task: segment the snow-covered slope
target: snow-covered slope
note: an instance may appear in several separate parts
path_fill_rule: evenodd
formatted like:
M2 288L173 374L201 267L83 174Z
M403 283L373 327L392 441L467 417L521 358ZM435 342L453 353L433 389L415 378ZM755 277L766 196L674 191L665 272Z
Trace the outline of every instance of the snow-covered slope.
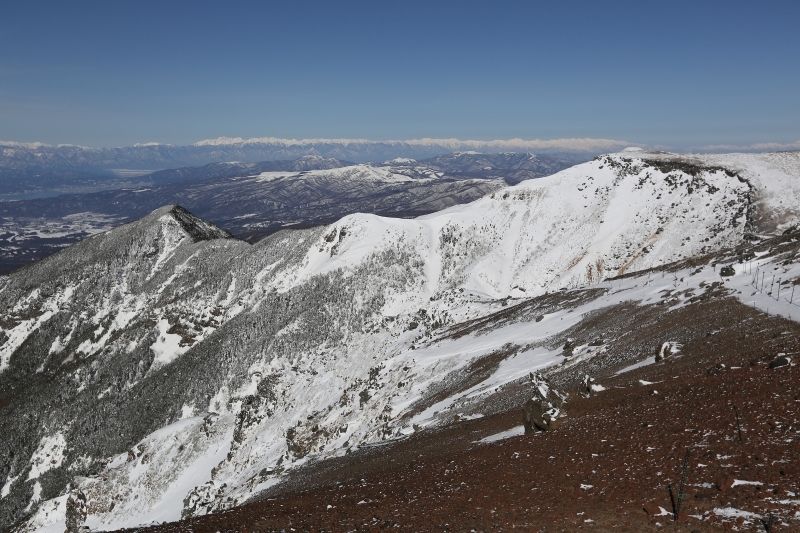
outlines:
M788 152L753 154L706 154L679 158L705 165L722 165L736 172L751 183L754 188L755 211L752 222L763 233L771 233L796 223L800 215L800 152ZM653 159L665 159L665 156L653 155Z
M621 156L606 156L548 177L504 189L477 201L412 220L398 221L360 214L350 215L333 225L325 245L310 252L301 268L291 273L289 279L275 278L275 288L292 286L318 274L360 263L367 254L400 241L412 244L425 263L425 285L428 295L459 286L497 298L509 295L537 295L553 289L594 282L632 270L640 270L734 244L743 236L750 206L750 184L723 168L709 168L692 175Z
M679 281L645 274L615 282L614 290L601 280L740 244L744 238L796 223L788 208L777 223L773 212L799 203L791 191L775 192L792 180L777 162L783 155L727 156L689 162L661 154L625 153L603 157L544 178L501 190L474 202L408 221L355 213L327 227L277 234L250 246L176 208L164 208L137 222L91 238L0 280L0 341L0 448L8 458L0 471L2 527L27 516L25 530L63 531L67 513L94 528L109 529L206 513L235 505L281 480L295 466L356 447L405 436L444 419L460 407L537 369L565 363L561 348L566 332L590 313L609 305L655 298ZM577 359L604 351L603 347L580 346L573 351ZM710 264L696 272L697 280L719 278ZM49 452L52 467L42 467Z

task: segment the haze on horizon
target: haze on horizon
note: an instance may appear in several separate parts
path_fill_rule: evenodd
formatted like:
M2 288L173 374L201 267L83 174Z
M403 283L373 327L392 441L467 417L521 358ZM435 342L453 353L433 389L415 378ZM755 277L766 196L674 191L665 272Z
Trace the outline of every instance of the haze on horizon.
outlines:
M346 3L313 2L174 2L82 3L30 2L4 6L0 34L0 140L109 147L149 142L184 144L220 137L336 138L395 140L428 138L495 139L614 139L632 144L671 149L800 149L800 31L800 6L796 3L703 2L639 3L452 2Z

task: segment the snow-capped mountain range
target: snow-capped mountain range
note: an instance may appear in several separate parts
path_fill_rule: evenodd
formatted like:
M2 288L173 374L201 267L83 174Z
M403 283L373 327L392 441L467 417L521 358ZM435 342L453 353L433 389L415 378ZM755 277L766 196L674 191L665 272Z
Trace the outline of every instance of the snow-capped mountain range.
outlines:
M422 161L406 159L374 164L354 164L335 159L307 156L291 161L274 161L254 163L223 163L161 171L139 177L135 187L83 194L66 194L53 197L0 203L0 273L6 273L86 237L139 218L165 204L178 204L238 236L253 241L286 227L304 227L330 223L347 214L362 212L398 217L418 216L477 199L508 184L548 175L572 165L566 160L524 153L479 154L475 153L456 153Z
M532 371L566 363L561 348L566 331L594 310L627 301L645 302L672 280L632 274L730 247L791 226L800 221L799 153L691 156L630 151L604 156L545 177L496 190L475 201L411 220L353 213L327 226L275 234L251 246L176 206L160 208L140 220L94 236L0 280L0 451L6 462L0 468L0 528L21 521L23 531L64 531L69 499L85 501L83 521L92 528L111 529L208 513L238 504L279 482L299 465L419 431L465 409L487 392L518 381ZM446 388L455 375L488 356L498 360L491 372L459 389ZM697 269L697 282L720 278L711 267ZM553 293L571 298L571 306L538 297ZM509 306L525 312L503 319ZM611 289L605 280L625 274ZM598 351L583 345L587 357Z
M234 161L244 163L280 160L292 160L305 156L318 156L356 162L380 162L400 157L422 159L458 151L476 151L488 153L528 152L561 157L574 163L586 161L595 155L624 147L626 143L611 140L573 139L546 141L528 141L516 139L505 141L471 141L426 139L406 141L379 141L336 139L291 140L274 138L242 139L223 138L185 146L151 143L115 148L92 148L70 145L54 145L0 141L0 195L17 195L47 190L70 191L74 192L107 189L109 183L116 184L132 183L131 177L157 170Z
M269 137L249 139L222 137L217 139L201 141L188 146L153 143L137 144L129 147L109 148L93 148L71 145L51 145L40 143L23 143L0 141L0 168L24 168L30 166L41 168L57 167L106 169L111 168L159 168L198 165L224 161L238 161L247 162L298 158L305 155L317 155L359 162L387 160L398 157L427 158L456 151L475 151L491 153L508 152L530 152L552 154L594 154L623 147L627 144L623 141L600 139L525 140L519 139L487 141L477 141L453 139L430 139L387 141L375 141L360 139L284 139Z

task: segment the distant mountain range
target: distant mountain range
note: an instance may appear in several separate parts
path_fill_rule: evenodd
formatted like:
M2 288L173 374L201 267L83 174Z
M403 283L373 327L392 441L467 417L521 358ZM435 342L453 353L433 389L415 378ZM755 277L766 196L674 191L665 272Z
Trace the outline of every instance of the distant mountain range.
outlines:
M548 141L509 140L505 141L464 141L453 139L428 139L405 141L379 141L335 139L290 140L270 138L244 140L240 139L221 138L184 146L151 143L117 148L90 148L71 145L48 145L40 143L0 142L0 195L17 195L50 190L79 192L137 184L135 174L145 171L203 165L222 162L239 162L246 163L276 160L291 160L310 155L356 162L381 161L397 158L425 159L456 151L478 151L486 153L525 152L551 155L577 163L585 161L596 155L624 147L626 143L611 140L571 139Z
M66 194L55 197L0 203L0 273L4 273L54 252L87 236L139 218L166 204L178 204L240 237L254 241L285 227L303 227L330 223L348 214L362 212L398 217L418 216L477 199L506 185L554 173L572 165L568 160L525 153L479 154L475 153L457 153L418 162L410 159L395 160L379 164L355 164L332 158L305 156L295 160L252 163L222 163L160 171L137 177L138 186L83 194Z

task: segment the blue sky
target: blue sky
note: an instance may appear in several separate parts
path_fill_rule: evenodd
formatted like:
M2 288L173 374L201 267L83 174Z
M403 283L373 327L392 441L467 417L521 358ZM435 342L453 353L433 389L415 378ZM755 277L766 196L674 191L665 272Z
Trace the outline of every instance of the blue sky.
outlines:
M364 138L376 140L421 138L500 139L608 138L681 149L711 145L747 145L766 142L789 143L800 140L800 2L577 2L427 1L145 2L6 2L0 17L0 139L119 147L139 142L187 143L220 136L303 138Z

